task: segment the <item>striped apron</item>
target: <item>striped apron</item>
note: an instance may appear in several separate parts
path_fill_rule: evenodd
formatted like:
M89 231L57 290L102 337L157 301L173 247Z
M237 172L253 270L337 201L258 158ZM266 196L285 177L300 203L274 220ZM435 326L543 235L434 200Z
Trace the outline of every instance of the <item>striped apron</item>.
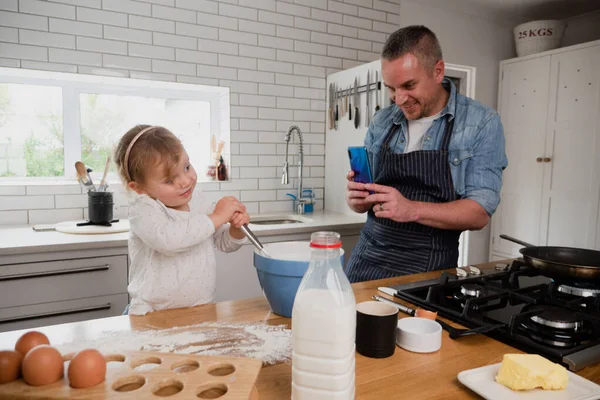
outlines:
M358 243L354 249L346 267L346 273L351 283L418 273L435 270L456 267L458 258L458 242L461 231L439 229L412 222L401 223L385 218L377 218L371 208ZM388 144L400 125L393 126L388 133L382 148L378 175L374 181L378 184L393 187L409 200L424 202L441 203L457 200L460 196L455 192L448 160L448 148L453 126L453 120L447 122L440 150L424 150L395 155Z

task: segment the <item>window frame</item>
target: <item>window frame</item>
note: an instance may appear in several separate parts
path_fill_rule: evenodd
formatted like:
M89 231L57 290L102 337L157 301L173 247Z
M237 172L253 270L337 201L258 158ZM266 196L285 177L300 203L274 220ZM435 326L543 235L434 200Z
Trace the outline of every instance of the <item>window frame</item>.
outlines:
M211 122L210 127L210 134L225 142L225 148L230 149L230 87L211 86L195 84L106 76L0 67L0 83L8 83L62 87L62 101L64 145L64 175L52 177L1 177L0 182L19 182L32 183L36 181L55 181L59 182L72 179L76 179L75 162L81 159L80 94L94 93L112 95L123 95L181 100L206 101L210 103ZM222 154L230 166L230 153ZM205 142L210 146L210 136ZM205 166L196 166L197 169Z

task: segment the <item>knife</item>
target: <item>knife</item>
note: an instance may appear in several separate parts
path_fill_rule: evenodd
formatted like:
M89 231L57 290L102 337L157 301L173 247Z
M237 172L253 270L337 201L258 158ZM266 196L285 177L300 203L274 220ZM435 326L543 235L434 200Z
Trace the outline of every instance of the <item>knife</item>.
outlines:
M334 129L338 130L337 129L338 113L338 99L337 86L335 83L333 86L333 91L334 105L333 109L334 117Z
M378 75L378 71L376 70L375 74L376 74L375 80L376 86L376 103L375 112L379 111L380 108L379 103L379 98L380 84Z
M344 104L343 115L345 115L348 111L348 87L346 87L345 91L344 100Z
M359 107L358 88L358 82L356 77L355 76L354 87L354 105L355 103L354 112L354 123L355 129L357 129L359 125L359 112L358 105Z
M334 120L333 109L333 83L330 83L329 88L329 130L333 129Z
M389 303L397 308L404 313L409 315L414 316L416 312L416 310L385 298L378 296L374 296L374 300L375 299L379 301L383 301ZM386 287L378 287L378 290L388 295L399 298L398 294L397 296L398 290Z
M348 100L349 104L348 108L349 114L349 119L351 122L352 118L352 100L351 93L352 85L350 85L348 89Z
M365 126L368 127L370 123L370 75L370 71L367 71L367 75L366 94L366 113Z

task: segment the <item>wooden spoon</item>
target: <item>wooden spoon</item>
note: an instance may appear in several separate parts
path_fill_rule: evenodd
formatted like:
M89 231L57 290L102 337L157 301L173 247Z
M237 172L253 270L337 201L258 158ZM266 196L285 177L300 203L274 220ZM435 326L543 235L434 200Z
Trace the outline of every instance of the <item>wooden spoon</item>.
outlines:
M77 161L75 164L75 169L76 167L78 181L89 191L94 190L92 191L96 191L96 188L92 181L91 177L89 175L85 166L81 161Z

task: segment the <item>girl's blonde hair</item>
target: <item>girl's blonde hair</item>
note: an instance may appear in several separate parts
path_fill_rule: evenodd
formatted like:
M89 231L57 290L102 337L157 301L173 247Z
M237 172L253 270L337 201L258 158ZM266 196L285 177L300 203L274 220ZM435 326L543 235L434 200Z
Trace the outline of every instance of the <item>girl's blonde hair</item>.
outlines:
M184 149L180 141L174 134L164 127L147 125L136 125L124 134L120 140L116 150L114 159L123 183L127 186L129 182L135 182L143 184L145 181L149 167L159 165L163 167L166 175L168 175L171 169L178 164ZM125 165L125 160L127 151L132 141L141 131L150 128L139 137L133 144L129 150L127 165Z

